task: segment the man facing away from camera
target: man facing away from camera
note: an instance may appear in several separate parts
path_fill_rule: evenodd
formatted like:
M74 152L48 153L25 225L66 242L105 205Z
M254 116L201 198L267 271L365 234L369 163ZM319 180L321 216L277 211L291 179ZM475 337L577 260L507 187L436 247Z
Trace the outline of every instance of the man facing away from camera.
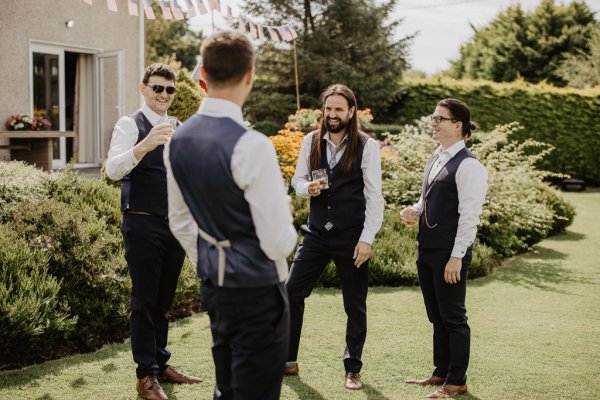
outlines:
M248 129L244 123L241 108L251 90L254 74L254 49L246 37L238 32L221 31L203 41L201 74L208 90L198 112L177 130L165 151L169 197L169 219L172 231L197 266L198 276L202 281L201 296L203 305L208 312L213 340L212 348L216 377L214 399L257 400L279 400L289 334L289 307L284 282L287 275L287 257L295 246L297 237L274 147L270 140L261 133Z

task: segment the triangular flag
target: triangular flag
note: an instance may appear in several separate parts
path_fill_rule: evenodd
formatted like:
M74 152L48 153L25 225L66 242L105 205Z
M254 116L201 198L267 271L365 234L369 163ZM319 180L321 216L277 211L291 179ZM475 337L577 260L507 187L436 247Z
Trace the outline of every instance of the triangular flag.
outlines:
M240 32L245 33L247 32L246 23L242 17L243 16L238 16L238 29Z
M267 28L267 29L272 40L277 42L281 40L280 39L278 35L276 30L274 28L270 27Z
M167 0L158 0L158 3L162 11L164 18L168 20L173 19Z
M258 34L256 25L251 21L249 21L249 32L252 38L258 38Z
M282 38L283 41L288 41L292 40L291 35L290 37L285 27L278 27L276 28Z
M258 24L257 27L257 38L262 40L263 39L265 38L263 28L264 27L260 24Z
M227 6L227 20L229 24L232 24L233 22L233 17L232 10L230 6Z
M217 11L220 12L221 12L221 9L220 0L212 0L212 9Z
M143 4L144 10L146 17L147 18L152 20L156 19L156 17L152 8L151 4L151 0L143 0Z
M128 0L128 11L130 16L137 16L139 15L138 10L138 1L136 0Z
M92 5L92 0L83 0L84 2L90 5Z
M198 7L200 14L207 14L208 12L208 11L204 4L202 0L196 0L196 3Z
M293 27L289 26L287 27L289 32L290 32L292 39L294 39L295 40L298 36L296 32Z
M187 7L187 10L189 17L194 17L196 16L196 12L193 4L191 0L185 0L185 3Z
M115 0L107 0L108 9L111 11L115 12L119 12L118 11L117 5Z
M177 20L183 20L184 18L183 12L182 11L177 2L177 0L171 0L170 2L171 6L172 14L176 21Z

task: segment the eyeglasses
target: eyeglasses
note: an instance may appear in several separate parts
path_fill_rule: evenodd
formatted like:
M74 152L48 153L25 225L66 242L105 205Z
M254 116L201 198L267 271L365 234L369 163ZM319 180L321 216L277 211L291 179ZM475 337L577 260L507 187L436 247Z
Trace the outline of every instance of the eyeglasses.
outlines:
M159 94L166 90L167 94L171 95L175 93L176 91L176 87L174 86L166 86L166 87L162 85L145 85L146 87L150 87L155 93Z
M440 123L445 120L457 121L457 119L438 115L430 115L429 117L431 121L436 121L436 123Z

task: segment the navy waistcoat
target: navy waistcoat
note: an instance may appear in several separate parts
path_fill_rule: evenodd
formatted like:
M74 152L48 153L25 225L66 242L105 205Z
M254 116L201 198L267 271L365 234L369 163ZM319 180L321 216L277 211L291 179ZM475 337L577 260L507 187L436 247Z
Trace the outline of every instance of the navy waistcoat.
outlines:
M341 159L333 168L329 168L326 149L328 144L325 139L321 139L321 159L320 168L327 169L328 173L329 189L322 190L320 196L310 197L309 225L319 229L329 222L337 228L342 229L363 226L365 219L366 202L364 194L364 184L361 166L364 147L368 139L367 135L361 134L356 155L343 154L342 159L346 156L353 156L356 160L354 167L349 175L343 175L340 171ZM317 132L313 139L316 140Z
M232 246L225 249L226 263L224 287L236 288L269 286L280 282L274 262L267 257L260 247L248 202L244 199L244 191L238 187L234 180L231 169L231 158L235 146L247 129L230 118L209 116L196 114L180 127L171 140L169 148L169 156L174 177L191 212L198 226L218 241L229 240ZM198 276L204 281L209 281L216 286L218 282L218 250L199 236L197 242L198 254L197 266Z
M166 172L163 159L163 152L164 146L160 145L152 151L148 152L130 173L123 177L121 187L121 207L122 211L139 211L149 213L166 218L168 214L167 187L166 182ZM139 111L131 115L135 122L138 128L138 136L136 144L143 140L153 127L141 111Z
M428 176L438 155L432 157L427 164L425 171L422 191L423 195L423 210L419 222L419 229L417 240L421 249L453 249L456 236L459 218L458 208L459 202L455 177L459 166L468 157L476 158L467 148L463 148L443 166L429 185Z

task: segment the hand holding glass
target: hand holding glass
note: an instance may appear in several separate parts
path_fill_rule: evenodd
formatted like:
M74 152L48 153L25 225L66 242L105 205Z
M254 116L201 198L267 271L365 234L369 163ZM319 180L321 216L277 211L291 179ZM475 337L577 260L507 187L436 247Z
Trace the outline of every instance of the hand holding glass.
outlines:
M418 221L419 215L417 209L413 207L407 207L402 210L401 209L400 215L401 219L407 226L411 227L416 225Z
M311 172L312 180L315 181L320 181L321 183L321 190L328 189L329 187L327 170L325 169L316 169L318 170L314 170Z

